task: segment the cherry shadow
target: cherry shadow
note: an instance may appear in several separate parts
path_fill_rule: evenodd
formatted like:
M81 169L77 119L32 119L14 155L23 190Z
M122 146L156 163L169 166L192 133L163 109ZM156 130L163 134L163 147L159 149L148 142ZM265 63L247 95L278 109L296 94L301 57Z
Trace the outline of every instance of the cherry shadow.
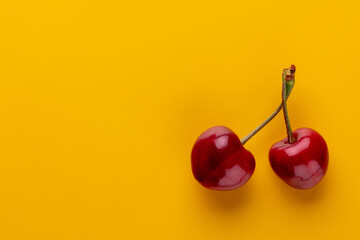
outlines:
M199 186L194 187L194 194L196 191L198 198L208 209L212 209L214 211L228 212L232 212L239 209L250 205L253 199L253 191L252 193L253 185L249 182L244 186L238 189L233 190L229 191L219 191L207 189L199 185Z
M327 194L329 193L329 181L326 180L328 179L324 179L318 184L314 187L310 189L302 190L291 187L284 183L282 180L278 179L274 179L274 186L275 184L281 196L282 194L282 197L288 199L286 200L295 203L293 204L302 205L312 205L322 201L322 200L327 198Z

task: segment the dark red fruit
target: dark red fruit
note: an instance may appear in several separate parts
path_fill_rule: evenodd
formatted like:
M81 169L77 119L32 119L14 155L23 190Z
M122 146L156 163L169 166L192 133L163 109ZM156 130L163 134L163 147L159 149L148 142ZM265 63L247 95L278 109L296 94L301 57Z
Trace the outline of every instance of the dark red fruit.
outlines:
M288 137L274 144L271 148L269 154L269 158L272 168L277 175L290 186L300 189L308 189L313 187L321 181L327 171L329 154L326 142L320 134L309 128L299 128L292 133L296 141L292 144L288 143Z
M249 180L253 173L255 168L255 161L253 155L243 147L241 142L236 134L228 128L223 126L216 126L207 130L200 135L194 144L191 155L192 167L192 171L195 178L206 188L217 190L230 190L241 187L243 185Z

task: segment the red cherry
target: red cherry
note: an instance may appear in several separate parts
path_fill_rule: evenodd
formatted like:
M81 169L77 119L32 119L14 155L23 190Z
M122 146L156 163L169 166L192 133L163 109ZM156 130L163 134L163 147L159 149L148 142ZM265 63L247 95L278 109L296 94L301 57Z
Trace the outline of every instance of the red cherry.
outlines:
M295 142L291 144L288 141L288 137L274 144L271 148L269 154L269 158L272 168L277 175L290 186L300 189L308 189L313 187L321 181L327 171L328 165L328 157L329 159L327 144L321 135L315 131L309 128L299 128L293 132L293 135Z
M192 167L192 171L195 178L206 188L217 190L230 190L241 187L243 185L249 180L253 173L255 168L255 160L252 154L244 148L238 137L233 131L226 127L222 126L216 126L207 130L200 135L194 144L191 155Z

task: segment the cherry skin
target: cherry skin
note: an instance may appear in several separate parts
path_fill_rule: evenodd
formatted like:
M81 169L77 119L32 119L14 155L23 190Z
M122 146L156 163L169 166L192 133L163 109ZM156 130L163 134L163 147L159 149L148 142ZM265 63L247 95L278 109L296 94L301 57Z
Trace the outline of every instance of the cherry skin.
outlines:
M194 145L191 153L192 171L194 176L204 187L215 190L230 190L241 187L243 185L249 180L253 173L255 168L255 160L252 154L244 148L238 137L233 131L226 127L222 126L218 126L208 129L199 136Z
M328 165L328 159L329 157L327 145L325 141L321 135L312 129L308 128L299 128L292 133L296 141L292 144L288 143L288 137L274 144L271 148L269 154L269 158L272 168L277 175L290 186L299 189L308 189L313 187L321 181L327 171Z

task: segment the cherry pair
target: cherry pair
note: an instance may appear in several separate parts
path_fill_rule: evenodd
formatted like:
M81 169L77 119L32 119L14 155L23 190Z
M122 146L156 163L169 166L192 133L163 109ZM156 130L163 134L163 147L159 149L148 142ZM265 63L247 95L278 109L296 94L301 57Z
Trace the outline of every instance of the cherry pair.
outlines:
M290 186L300 189L308 189L313 187L322 180L327 170L328 164L328 149L325 141L321 135L315 131L309 128L300 128L292 132L288 116L286 101L294 85L295 79L295 65L283 70L282 79L282 102L275 112L251 133L244 138L240 140L236 134L228 128L223 126L212 127L201 134L196 141L193 147L191 155L192 169L194 177L206 188L217 190L230 190L238 188L245 184L251 177L255 169L255 159L251 152L245 149L243 145L269 122L283 109L288 137L276 143L270 148L269 155L270 164L275 173Z

